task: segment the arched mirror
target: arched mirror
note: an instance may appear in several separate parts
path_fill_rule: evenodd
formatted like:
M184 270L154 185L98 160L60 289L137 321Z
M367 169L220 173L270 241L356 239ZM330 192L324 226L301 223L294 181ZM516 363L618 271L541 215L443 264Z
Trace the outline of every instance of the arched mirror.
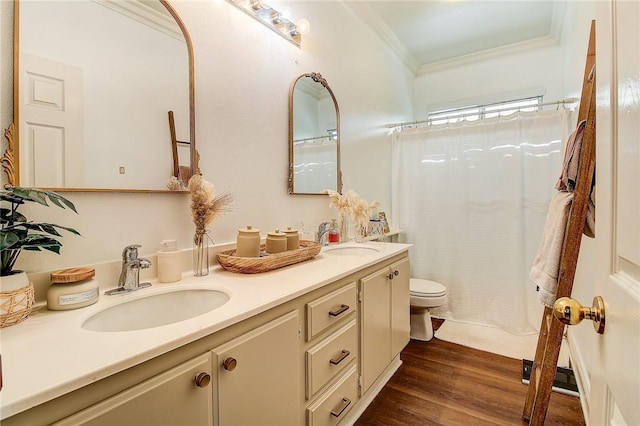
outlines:
M99 0L49 1L15 0L14 55L14 151L16 185L79 191L165 191L172 175L185 182L193 171L198 172L195 130L193 51L188 32L173 8L164 0ZM182 189L174 180L173 189Z
M308 73L300 76L292 84L289 96L289 194L326 194L327 189L341 192L342 186L340 163L340 142L339 111L336 99L326 80L318 73Z

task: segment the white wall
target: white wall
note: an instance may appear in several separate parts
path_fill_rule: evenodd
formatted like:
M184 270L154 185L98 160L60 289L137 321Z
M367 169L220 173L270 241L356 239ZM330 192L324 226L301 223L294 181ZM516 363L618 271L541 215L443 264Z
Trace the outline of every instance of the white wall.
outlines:
M196 104L196 135L204 177L215 185L217 190L230 190L235 196L234 211L215 221L210 228L216 244L235 241L237 229L250 224L264 232L289 225L313 231L321 221L335 217L326 196L292 196L287 194L288 160L288 95L290 85L299 74L319 71L328 81L338 100L341 118L344 181L345 189L353 189L369 201L380 200L385 208L390 205L387 123L411 119L411 74L381 44L378 38L338 2L290 2L294 17L305 17L311 22L311 32L304 37L301 50L276 35L223 0L192 1L183 0L171 2L189 30L194 45ZM42 271L120 258L121 249L128 243L141 243L143 255L154 253L161 239L176 238L181 249L190 247L193 228L190 217L188 196L172 194L65 193L78 207L79 215L53 208L34 207L26 210L27 217L75 227L84 237L64 236L62 255L22 253L17 266L28 271ZM8 69L4 41L11 38L11 9L8 2L0 2L2 6L2 70ZM2 85L2 127L11 121L11 110L4 107L5 97L11 97L11 89Z

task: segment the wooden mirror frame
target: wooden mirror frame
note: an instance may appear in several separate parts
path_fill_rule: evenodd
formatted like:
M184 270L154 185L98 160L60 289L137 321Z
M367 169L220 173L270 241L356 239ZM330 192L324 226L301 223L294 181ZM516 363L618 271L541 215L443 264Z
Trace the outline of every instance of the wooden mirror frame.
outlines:
M310 78L315 82L321 84L328 92L333 100L336 116L336 128L337 132L336 151L336 176L337 180L336 185L336 191L342 194L342 175L341 166L340 143L340 116L338 104L333 92L329 86L325 78L319 73L312 72L301 75L295 79L290 88L289 95L289 163L288 192L292 195L326 195L326 192L318 193L312 193L294 192L294 152L293 105L294 90L297 82L303 78Z
M5 130L4 134L8 144L7 148L0 161L7 176L5 187L20 186L19 141L19 128L14 124L19 122L19 21L20 12L19 0L14 0L13 56L13 123ZM188 30L174 8L165 0L158 0L168 11L180 28L184 37L188 53L189 79L189 95L190 159L191 175L200 174L199 163L199 156L196 146L195 123L195 95L194 60L193 45ZM148 189L122 189L100 188L48 188L60 192L92 192L173 193L184 193L187 191L179 191Z

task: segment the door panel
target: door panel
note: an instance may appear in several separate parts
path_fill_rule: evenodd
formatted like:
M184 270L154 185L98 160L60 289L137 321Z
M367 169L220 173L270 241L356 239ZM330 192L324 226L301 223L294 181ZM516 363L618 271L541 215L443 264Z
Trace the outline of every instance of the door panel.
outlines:
M597 2L597 91L597 129L596 246L597 256L595 292L604 297L606 312L606 327L603 335L599 336L596 347L596 358L592 374L592 388L589 418L592 425L640 425L640 405L638 401L640 390L640 155L638 136L640 132L640 53L637 46L640 32L637 24L640 18L640 2Z
M20 54L21 68L20 82L23 102L20 106L20 185L25 186L50 187L82 187L84 178L83 121L83 91L82 87L83 77L82 69L28 54Z

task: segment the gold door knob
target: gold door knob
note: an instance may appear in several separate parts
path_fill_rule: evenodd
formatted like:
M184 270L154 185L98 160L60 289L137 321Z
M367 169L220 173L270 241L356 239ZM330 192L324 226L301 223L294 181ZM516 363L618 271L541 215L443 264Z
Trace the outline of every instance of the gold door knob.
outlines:
M564 324L569 325L575 325L579 323L585 318L593 321L594 328L598 334L603 334L605 326L605 307L604 302L601 296L596 296L593 300L593 307L584 307L577 301L567 297L563 297L556 300L553 306L553 312L555 317Z
M237 360L236 359L232 357L227 357L229 358L224 359L222 363L222 367L227 371L232 371L236 368L237 364Z
M209 374L205 372L201 372L195 376L194 381L197 387L203 388L208 386L212 377Z

